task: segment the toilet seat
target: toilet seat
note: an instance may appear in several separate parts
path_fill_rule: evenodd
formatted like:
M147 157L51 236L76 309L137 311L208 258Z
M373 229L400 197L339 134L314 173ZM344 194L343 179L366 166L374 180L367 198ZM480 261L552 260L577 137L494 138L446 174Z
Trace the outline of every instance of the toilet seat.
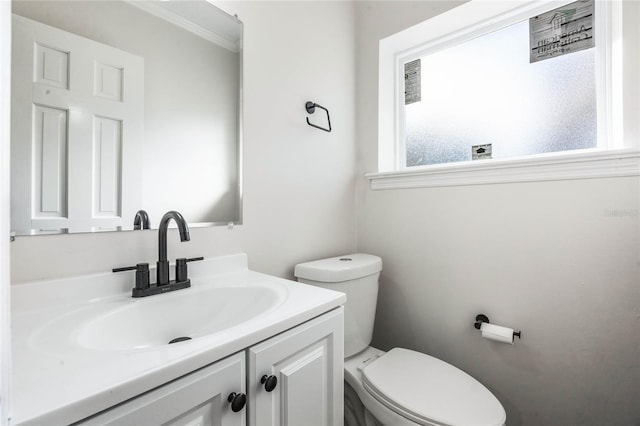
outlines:
M416 423L424 425L455 425L500 426L505 424L506 414L501 404L489 390L468 374L445 362L425 354L401 348L394 348L362 369L364 389L382 404L391 410Z

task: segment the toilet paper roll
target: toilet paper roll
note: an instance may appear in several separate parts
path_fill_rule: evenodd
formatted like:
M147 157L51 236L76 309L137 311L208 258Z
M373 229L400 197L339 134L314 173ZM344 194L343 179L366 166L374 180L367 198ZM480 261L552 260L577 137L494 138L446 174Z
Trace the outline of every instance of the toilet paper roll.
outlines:
M514 330L510 328L496 325L484 322L486 323L482 323L481 328L482 337L491 340L504 343L513 344L514 340Z

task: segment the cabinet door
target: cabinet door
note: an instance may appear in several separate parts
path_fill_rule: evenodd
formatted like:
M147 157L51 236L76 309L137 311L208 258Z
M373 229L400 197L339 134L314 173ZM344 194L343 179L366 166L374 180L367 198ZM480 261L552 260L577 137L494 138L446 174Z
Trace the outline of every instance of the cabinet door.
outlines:
M248 350L249 368L248 382L249 396L249 426L271 425L292 426L308 426L343 425L343 313L344 309L341 307L328 313L281 334L253 347ZM268 392L261 380L264 376L275 376L277 383L274 389Z
M180 426L242 426L246 424L246 407L237 412L232 411L228 398L231 393L245 393L245 353L241 352L160 387L79 423L83 425L130 425L143 426L147 425Z

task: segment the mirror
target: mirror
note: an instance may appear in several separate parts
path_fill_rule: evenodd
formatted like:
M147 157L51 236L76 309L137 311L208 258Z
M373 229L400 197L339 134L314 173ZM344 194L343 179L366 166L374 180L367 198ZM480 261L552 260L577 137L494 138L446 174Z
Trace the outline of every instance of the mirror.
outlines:
M14 235L132 230L136 212L141 209L148 213L152 228L156 228L163 214L170 210L179 210L191 226L206 226L241 222L241 150L242 22L205 1L156 1L14 0L12 4L13 20L11 126L11 228Z

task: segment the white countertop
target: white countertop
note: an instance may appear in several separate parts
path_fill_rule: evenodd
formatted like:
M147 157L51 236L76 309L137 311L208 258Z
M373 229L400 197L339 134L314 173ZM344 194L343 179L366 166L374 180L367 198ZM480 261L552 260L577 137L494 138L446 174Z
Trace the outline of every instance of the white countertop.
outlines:
M239 351L344 304L347 298L344 294L266 275L248 270L246 254L240 254L209 259L189 264L189 273L192 283L191 288L140 299L130 298L134 272L100 274L16 285L12 287L12 424L40 424L50 426L75 422ZM178 297L182 292L203 290L207 286L277 287L279 301L277 306L233 327L174 345L163 345L138 349L105 350L91 349L77 345L60 324L70 319L75 322L89 321L106 303L116 306L138 303L145 299Z

